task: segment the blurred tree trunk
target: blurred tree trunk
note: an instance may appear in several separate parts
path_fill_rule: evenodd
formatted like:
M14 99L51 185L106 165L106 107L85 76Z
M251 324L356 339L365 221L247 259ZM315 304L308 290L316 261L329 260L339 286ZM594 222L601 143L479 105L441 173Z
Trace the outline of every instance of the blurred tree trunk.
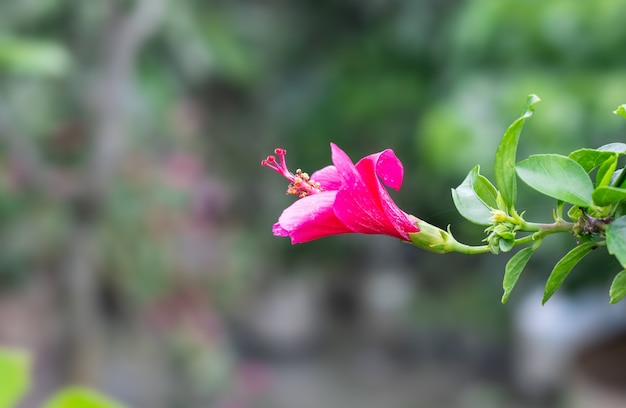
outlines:
M135 90L134 71L138 54L142 46L158 26L165 7L165 0L138 0L130 14L113 17L110 29L105 33L103 66L95 84L96 93L93 108L93 147L84 170L80 191L69 204L73 220L72 231L66 257L66 263L63 267L65 292L70 324L69 330L70 376L72 380L87 383L92 382L98 345L102 341L103 332L98 323L102 321L98 308L98 287L99 257L97 245L101 216L119 164L127 148L127 139L129 132L129 104ZM110 1L110 7L120 6L119 1Z

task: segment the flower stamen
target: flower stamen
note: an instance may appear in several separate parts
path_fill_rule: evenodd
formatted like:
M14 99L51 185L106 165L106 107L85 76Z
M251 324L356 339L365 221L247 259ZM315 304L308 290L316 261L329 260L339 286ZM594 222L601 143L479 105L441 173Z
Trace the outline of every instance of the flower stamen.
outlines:
M261 161L261 165L273 169L284 177L290 182L286 191L286 195L295 195L301 198L303 198L311 194L315 194L323 191L319 183L310 178L308 174L299 169L296 170L295 174L291 173L287 168L285 158L286 150L281 148L276 148L274 152L278 157L278 159L272 155Z

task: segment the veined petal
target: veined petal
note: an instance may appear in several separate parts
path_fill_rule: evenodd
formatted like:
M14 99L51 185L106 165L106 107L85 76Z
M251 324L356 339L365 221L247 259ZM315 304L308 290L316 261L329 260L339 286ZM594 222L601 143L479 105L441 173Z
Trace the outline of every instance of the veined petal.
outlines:
M333 211L333 207L337 193L334 191L327 191L302 198L283 211L278 221L273 228L274 235L281 236L290 236L292 244L305 242L332 235L354 232L339 220Z
M377 175L377 169L385 176L386 183L394 187L399 187L402 181L403 170L400 162L391 150L368 156L360 161L357 168L343 151L335 145L331 143L332 157L333 161L343 181L342 187L337 194L334 207L335 214L347 227L357 232L369 234L383 234L392 236L405 240L410 240L409 233L420 231L409 219L408 215L398 208L388 194Z
M336 217L349 228L358 233L369 234L379 234L395 236L401 239L406 239L403 235L399 235L383 214L379 207L368 206L368 199L364 196L355 197L352 192L345 190L341 190L337 193L336 204L334 210Z
M385 224L385 218L381 212L379 201L374 197L370 193L354 165L346 153L333 143L331 143L332 159L342 179L342 188L338 191L334 209L337 216L342 222L357 232L364 233L384 233L389 230L389 226Z
M382 182L388 186L397 190L401 187L403 176L403 167L400 161L390 148L385 151L367 156L359 161L355 166L366 186L373 198L377 200L381 209L391 226L405 239L409 239L408 233L418 232L419 230L410 219L408 215L399 208L392 199Z
M316 182L319 182L322 189L326 191L338 190L342 184L341 178L335 166L329 165L315 172L311 175L311 179Z
M386 149L384 151L366 156L357 163L356 167L362 175L364 172L360 169L364 169L370 174L375 173L383 182L387 186L396 190L399 190L402 184L403 178L403 165L395 154L392 149Z

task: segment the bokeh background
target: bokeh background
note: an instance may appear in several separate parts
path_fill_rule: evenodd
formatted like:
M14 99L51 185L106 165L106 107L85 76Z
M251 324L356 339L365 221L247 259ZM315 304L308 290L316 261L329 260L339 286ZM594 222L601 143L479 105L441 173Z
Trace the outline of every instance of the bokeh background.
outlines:
M287 148L289 166L311 172L330 163L329 142L337 143L354 159L392 147L406 167L403 189L392 195L401 208L436 225L450 228L465 242L480 243L483 227L471 225L455 213L450 192L476 163L491 178L494 153L503 131L521 113L527 94L537 93L543 100L523 132L519 154L560 153L624 140L626 122L610 113L626 100L626 3L620 0L572 1L387 0L209 1L193 0L22 0L0 4L0 345L26 348L34 356L34 386L21 406L36 407L53 392L69 384L87 384L134 408L493 407L600 407L626 389L623 371L610 365L625 355L617 340L626 320L623 304L608 306L608 287L619 266L607 257L593 256L574 270L565 287L543 309L540 305L541 284L571 243L569 237L553 237L534 257L507 305L500 304L502 274L508 256L434 255L384 236L339 236L296 246L271 234L271 226L293 197L285 197L286 181L258 163L277 147ZM552 202L540 200L522 186L520 209L538 221L550 221Z

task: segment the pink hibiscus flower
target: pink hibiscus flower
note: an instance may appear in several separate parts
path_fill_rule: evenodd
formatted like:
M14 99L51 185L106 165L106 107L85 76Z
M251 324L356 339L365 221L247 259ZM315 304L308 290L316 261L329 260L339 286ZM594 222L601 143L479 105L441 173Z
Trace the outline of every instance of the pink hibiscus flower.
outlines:
M383 184L396 190L401 187L403 176L403 166L393 151L389 149L364 157L355 165L339 147L331 142L331 148L333 165L322 168L310 176L299 169L294 174L287 169L284 149L275 149L278 160L273 156L268 156L261 164L273 169L290 181L287 194L297 195L300 199L284 210L273 228L274 235L291 237L292 244L305 242L332 235L347 233L380 234L391 236L406 241L411 241L411 234L421 231L416 225L419 220L401 210L392 200Z

